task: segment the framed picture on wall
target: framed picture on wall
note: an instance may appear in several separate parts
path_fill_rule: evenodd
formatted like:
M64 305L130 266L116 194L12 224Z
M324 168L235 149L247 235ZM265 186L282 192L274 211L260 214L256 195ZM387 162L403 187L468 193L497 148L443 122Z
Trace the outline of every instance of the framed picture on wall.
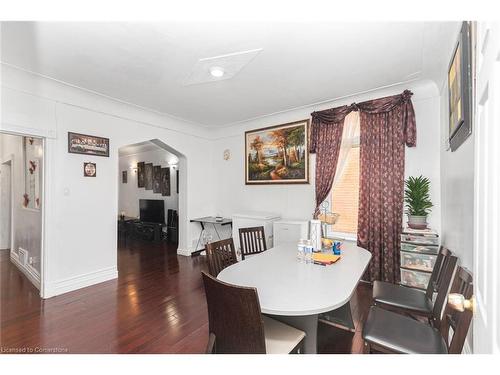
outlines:
M145 186L145 162L138 162L137 165L137 183L139 188L144 188Z
M84 162L84 177L96 177L96 163L88 162Z
M109 139L101 137L82 134L76 133L68 132L68 152L70 153L90 155L99 156L109 157Z
M153 188L153 164L151 163L146 163L144 166L144 186L146 190L152 190Z
M308 151L309 143L308 137L309 127L309 120L303 120L295 122L245 132L245 182L247 185L264 184L305 184L309 183L309 155Z
M166 167L168 168L162 168L161 171L161 190L162 196L169 196L171 195L170 188L170 168Z
M161 187L161 166L154 166L153 169L153 192L156 193L160 193L162 192Z
M451 59L448 71L449 120L449 141L451 150L454 151L465 141L472 131L472 91L473 87L472 66L472 55L471 26L469 22L463 22L459 37Z

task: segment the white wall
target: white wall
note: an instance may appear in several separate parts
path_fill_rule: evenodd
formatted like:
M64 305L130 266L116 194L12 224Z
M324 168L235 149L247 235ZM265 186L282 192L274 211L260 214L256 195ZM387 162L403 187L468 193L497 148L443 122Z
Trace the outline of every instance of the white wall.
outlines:
M431 196L436 207L430 217L430 224L439 231L441 222L439 169L440 159L439 145L440 133L440 99L435 85L428 81L386 89L258 119L217 130L211 130L116 101L6 66L2 64L2 128L11 131L24 132L47 137L46 148L46 193L47 205L44 250L48 261L42 268L48 285L42 286L46 297L116 277L116 214L118 210L118 178L120 174L118 149L123 146L155 139L160 140L182 155L180 159L179 230L179 253L189 255L199 232L198 225L188 223L191 218L219 213L229 215L243 209L274 211L287 218L310 218L314 202L314 181L307 185L269 186L244 186L244 130L258 128L308 118L312 111L399 93L408 88L414 92L413 100L417 118L417 148L406 150L406 175L424 174L431 179L432 187ZM110 158L94 157L67 153L67 131L110 137ZM97 162L97 178L85 178L82 171L84 161ZM231 150L232 155L230 161L224 161L222 155L226 148ZM314 177L314 156L312 156L310 173Z
M131 217L139 217L139 199L162 199L165 203L165 216L168 209L178 210L178 195L176 191L176 167L169 166L168 161L173 157L168 152L161 150L137 153L132 155L122 156L119 159L119 212L125 212L125 215ZM154 163L152 165L159 165L163 168L170 167L170 196L164 196L160 193L154 193L153 190L148 190L137 187L137 172L131 168L136 166L138 162ZM122 183L122 171L127 171L127 183Z
M440 154L441 162L442 208L442 244L446 246L460 258L460 264L473 271L473 263L474 187L474 131L460 147L455 151L448 150L448 97L447 88L443 86L441 98L441 150Z
M198 226L189 222L189 218L210 215L215 211L211 174L212 156L208 131L196 125L129 105L1 64L1 130L39 135L46 137L45 237L43 250L46 263L41 262L46 284L42 285L42 295L48 297L117 277L116 214L118 210L118 149L123 146L156 139L168 145L182 155L179 164L180 171L179 220L179 253L188 255L199 232ZM110 137L110 158L71 154L67 152L67 131ZM97 162L97 178L83 177L83 161Z
M14 135L4 134L0 134L0 164L8 159L12 158L11 167L11 177L13 181L13 188L12 193L13 197L13 245L11 251L11 256L17 261L19 254L19 247L28 251L28 257L32 257L34 261L28 271L33 273L36 280L35 284L38 288L40 277L40 261L42 237L42 211L33 209L24 208L22 204L25 190L23 154L23 137ZM43 156L40 156L40 167L43 168ZM43 172L42 169L40 171L40 180ZM40 195L43 197L43 190Z
M412 100L415 108L417 124L417 146L413 148L406 148L405 175L410 176L426 175L431 181L431 198L435 206L429 218L429 224L439 232L441 227L440 160L440 99L436 85L428 81L390 88L354 96L312 107L306 107L249 121L219 130L216 135L214 154L214 171L220 183L216 188L217 208L222 215L229 216L239 210L259 210L279 213L283 217L293 219L307 219L311 217L314 207L314 176L315 156L311 154L310 185L246 186L244 178L244 131L310 118L311 112L399 93L408 88L414 92ZM227 161L223 160L223 152L226 148L231 151L231 159Z
M11 168L10 161L6 160L0 160L0 163L5 162L0 165L0 250L11 249L12 246L11 241L11 228L12 214L11 210L12 202L11 189L12 191L11 174ZM0 138L0 158L2 157L1 153L2 143L1 145L2 140Z
M441 88L441 146L440 150L441 168L442 223L441 244L451 250L459 259L459 265L466 268L471 272L473 271L474 247L474 234L473 230L474 226L474 127L472 133L458 149L453 152L448 148L449 124L448 113L449 109L447 85ZM472 353L473 345L473 325L469 330L464 349L467 353Z

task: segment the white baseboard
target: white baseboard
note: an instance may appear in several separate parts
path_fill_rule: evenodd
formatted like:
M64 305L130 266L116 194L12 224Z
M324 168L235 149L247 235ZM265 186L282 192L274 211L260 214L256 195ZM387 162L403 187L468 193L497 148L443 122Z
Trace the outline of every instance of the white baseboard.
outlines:
M44 298L48 298L93 285L118 278L118 272L116 267L111 267L105 269L57 281L53 282L49 282L45 289Z
M30 281L39 291L40 289L40 275L37 270L32 267L31 265L27 265L25 266L19 261L19 257L17 253L16 253L12 251L10 253L10 258L12 262Z
M187 256L191 256L192 252L192 251L188 249L183 249L179 248L177 249L177 253L178 255Z

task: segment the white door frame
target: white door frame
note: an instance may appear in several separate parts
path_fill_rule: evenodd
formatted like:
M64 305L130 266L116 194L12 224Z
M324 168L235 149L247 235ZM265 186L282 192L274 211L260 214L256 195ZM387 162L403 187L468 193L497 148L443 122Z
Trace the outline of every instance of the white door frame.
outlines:
M0 130L0 134L4 134L25 137L34 137L42 140L43 159L42 182L42 193L43 197L41 211L41 226L40 271L40 297L44 299L47 272L46 267L48 262L47 258L46 243L46 216L47 212L46 207L48 207L49 201L49 194L47 194L48 190L46 185L48 168L47 155L47 146L46 137L40 135L36 135L17 132L6 131ZM12 177L16 161L12 153L8 158L11 162L11 252L14 241L14 227L13 223L14 201L13 179ZM3 160L0 164L4 164Z
M14 217L14 193L13 195L14 189L14 182L13 173L15 161L14 160L14 155L10 154L9 156L0 162L0 165L10 165L10 202L11 200L10 207L10 239L9 252L13 252L14 240L14 225L13 221Z
M500 97L500 23L478 22L476 59L477 63L476 108L474 158L475 162L474 175L474 292L477 306L474 316L473 349L475 353L500 353L500 257L497 252L500 245L500 237L498 229L500 225L500 200L498 192L500 188L500 152L498 148L498 143L500 139L500 131L498 124L500 117L499 101Z

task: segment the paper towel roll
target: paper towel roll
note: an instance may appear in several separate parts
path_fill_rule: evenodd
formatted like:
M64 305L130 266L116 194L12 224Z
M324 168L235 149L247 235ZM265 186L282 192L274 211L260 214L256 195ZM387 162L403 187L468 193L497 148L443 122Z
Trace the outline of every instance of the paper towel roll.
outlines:
M321 221L319 220L310 220L310 239L314 248L315 251L320 251L322 247L321 234Z

